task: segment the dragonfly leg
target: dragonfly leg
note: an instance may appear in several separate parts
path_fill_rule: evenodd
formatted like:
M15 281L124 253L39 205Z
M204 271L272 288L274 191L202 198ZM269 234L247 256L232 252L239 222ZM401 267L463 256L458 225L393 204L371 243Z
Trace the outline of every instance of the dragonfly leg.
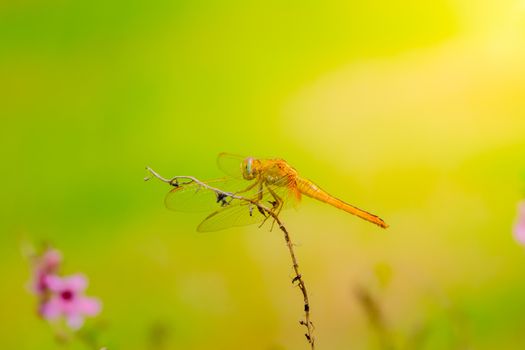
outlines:
M230 204L234 198L232 197L228 200L226 195L222 193L218 193L217 196L217 203L221 203L221 206L225 206ZM258 183L256 182L244 189L234 193L234 195L237 195L241 193L247 192L254 188ZM250 216L252 216L252 212L250 208Z
M258 200L260 202L262 201L263 197L263 183L261 180L259 183Z
M258 227L259 228L261 228L270 217L270 215L267 215L267 214L263 212L264 217L265 215L264 219Z
M264 185L263 181L260 181L258 195L258 201L259 203L262 201L263 197L263 189ZM260 208L258 207L259 212L265 217L264 219L259 226L259 228L263 226L265 223L271 216L269 215L264 211ZM272 227L273 229L273 225L272 223Z
M284 206L284 202L281 197L276 194L269 186L265 186L274 199L274 201L269 203L271 203L273 207L272 209L277 217L280 213L280 212ZM275 224L275 220L274 220L270 229L270 231L273 230L274 224Z
M254 183L250 185L246 188L242 190L238 191L234 193L236 195L244 193L249 191L259 184L259 182L254 182Z
M280 211L284 205L284 202L281 197L277 195L277 193L268 186L266 186L267 189L274 199L274 201L270 201L271 204L276 215L277 215L281 212Z
M259 190L257 196L257 202L261 202L263 198L263 182L261 181L259 181ZM259 207L257 207L259 212L264 216L265 216L265 219L261 225L262 226L266 220L267 216L268 217L266 212L265 212ZM250 214L251 216L251 213Z

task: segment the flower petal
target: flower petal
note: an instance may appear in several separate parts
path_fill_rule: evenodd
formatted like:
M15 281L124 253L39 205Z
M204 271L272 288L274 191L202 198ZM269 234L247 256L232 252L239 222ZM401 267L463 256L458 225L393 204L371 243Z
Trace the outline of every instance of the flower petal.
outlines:
M45 275L43 278L46 287L50 289L51 291L55 292L59 292L64 289L64 280L58 276L54 275Z
M84 323L84 318L79 314L68 315L66 322L67 320L67 324L71 329L76 330L80 329Z
M54 297L49 300L45 302L40 305L39 314L45 319L50 320L54 320L58 318L62 313L62 306L60 302L57 298Z
M42 269L49 272L57 270L62 260L62 256L60 252L58 250L52 249L47 249L43 254L40 259L40 264Z
M525 245L525 223L523 222L519 222L521 223L517 223L514 228L514 235L516 240L521 244Z
M97 298L81 297L77 302L78 307L78 311L85 315L91 316L95 316L100 313L102 307L100 302Z
M82 292L87 287L88 283L87 278L82 274L76 274L71 276L63 278L65 287L75 292Z
M518 215L516 223L514 227L514 236L517 241L521 244L525 245L525 201L523 201L519 203L518 208Z

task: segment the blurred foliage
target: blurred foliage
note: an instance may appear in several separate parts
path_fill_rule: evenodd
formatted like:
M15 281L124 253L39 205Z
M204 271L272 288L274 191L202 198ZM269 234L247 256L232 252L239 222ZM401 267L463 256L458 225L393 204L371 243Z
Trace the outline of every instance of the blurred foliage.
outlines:
M334 209L306 199L298 211L290 210L283 217L298 245L297 252L310 294L318 344L320 349L361 349L372 347L375 335L351 290L377 272L387 285L377 298L390 333L405 335L425 333L417 349L518 349L525 341L525 254L510 235L517 200L524 195L525 107L525 6L518 0L488 1L275 1L256 3L237 1L109 1L25 0L0 3L1 149L4 168L0 228L0 273L8 278L0 290L0 347L7 349L59 349L47 325L35 316L35 303L24 287L29 277L27 263L18 251L21 237L50 242L65 253L67 273L81 271L90 276L90 293L104 300L102 339L109 349L144 349L155 346L168 349L297 349L306 347L300 327L301 298L290 283L291 267L281 234L250 227L201 236L193 232L202 216L172 213L163 208L164 184L142 181L146 164L167 176L189 174L205 179L219 175L214 159L219 151L282 157L330 193L383 217L392 226L386 232ZM374 272L378 263L390 268Z

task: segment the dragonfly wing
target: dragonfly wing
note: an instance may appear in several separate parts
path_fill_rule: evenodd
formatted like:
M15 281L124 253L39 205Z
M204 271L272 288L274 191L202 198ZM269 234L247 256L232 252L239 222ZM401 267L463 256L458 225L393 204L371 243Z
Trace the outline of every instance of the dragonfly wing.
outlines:
M200 232L211 232L233 227L243 226L257 223L262 224L266 217L260 212L256 206L246 202L239 202L227 206L212 213L201 222L197 229Z
M223 152L218 155L217 160L217 164L220 169L227 175L236 178L242 178L242 162L246 157L239 155L232 154Z
M266 184L262 180L254 183L250 183L254 186L248 186L249 190L239 191L237 192L231 191L236 195L258 202L267 207L272 208L273 205L279 202L283 202L283 208L289 207L291 205L295 205L300 198L300 192L299 197L295 195L294 186L286 175L280 178L271 185Z
M266 218L266 214L259 211L258 207L247 201L236 199L231 203L212 213L201 222L197 229L200 232L207 232L216 231L236 226L243 226L257 223L262 224ZM273 185L254 186L252 190L242 193L235 194L250 200L257 201L269 209L272 209L277 200L282 201L283 205L282 210L296 204L299 199L294 193L289 184L284 181L288 181L284 178L280 181Z
M282 178L276 181L271 185L265 185L264 195L263 199L264 203L271 203L275 201L281 201L283 206L282 209L288 209L286 208L294 207L300 202L301 196L300 192L297 190L296 186L288 176L283 176Z
M214 191L208 189L201 185L194 182L182 183L172 189L165 197L165 204L167 208L175 211L186 212L198 212L215 210L221 207L223 203ZM225 178L215 180L207 181L206 184L220 189L229 192L229 189L241 186L243 186L236 180Z

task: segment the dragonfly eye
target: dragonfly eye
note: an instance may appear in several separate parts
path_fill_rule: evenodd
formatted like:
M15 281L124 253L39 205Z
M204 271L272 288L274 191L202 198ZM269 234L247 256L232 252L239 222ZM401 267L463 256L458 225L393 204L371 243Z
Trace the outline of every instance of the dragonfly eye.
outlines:
M253 158L249 157L250 158L246 158L244 162L244 168L243 175L245 179L250 180L254 178L253 169Z
M251 175L252 171L252 168L253 158L249 158L247 159L246 170L248 175Z

